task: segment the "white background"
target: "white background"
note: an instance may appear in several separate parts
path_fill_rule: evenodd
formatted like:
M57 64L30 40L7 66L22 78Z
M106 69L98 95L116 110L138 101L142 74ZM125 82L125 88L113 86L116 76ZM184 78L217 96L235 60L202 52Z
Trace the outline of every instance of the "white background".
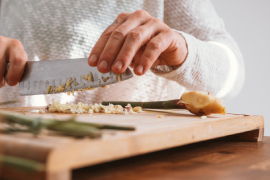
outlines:
M264 116L265 124L265 135L270 137L270 107L269 103L270 99L270 46L270 0L213 0L211 1L220 17L224 20L226 29L234 38L238 44L244 57L246 72L246 78L244 86L239 95L233 99L224 101L229 112L262 115Z

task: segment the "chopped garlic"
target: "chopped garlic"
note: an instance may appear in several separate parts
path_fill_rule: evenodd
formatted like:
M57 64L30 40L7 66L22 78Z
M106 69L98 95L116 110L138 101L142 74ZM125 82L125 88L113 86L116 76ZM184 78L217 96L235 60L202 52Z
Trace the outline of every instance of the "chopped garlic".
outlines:
M111 77L107 77L102 80L105 82Z
M47 86L46 94L50 94L49 93L51 89L51 86Z
M142 109L142 107L138 106L134 107L133 110L134 112L138 112L139 113L144 112Z
M133 114L137 112L134 112L131 105L130 104L126 104L128 105L124 107L127 109L127 112Z
M88 81L94 82L92 81L94 81L93 77L92 72L90 72L88 77Z
M74 97L75 90L74 92L74 88L71 93Z
M54 93L57 92L64 92L65 88L62 86L56 86L58 87L54 88Z
M165 118L165 116L163 115L158 115L155 117L160 118Z
M208 117L206 116L201 116L201 119L206 119Z
M93 109L89 109L88 113L91 114L95 113L94 112Z
M116 74L116 78L118 82L121 82L121 75L120 74Z
M80 102L77 104L71 104L65 103L67 104L61 104L60 102L56 102L53 100L51 105L48 106L48 108L49 112L53 113L54 112L69 113L78 114L87 113L91 114L96 113L117 114L133 114L137 112L133 112L131 105L129 104L124 108L120 105L116 105L110 104L107 106L95 103L96 104L84 104Z
M71 86L73 82L71 76L67 81L67 82L66 86L70 87Z
M44 114L45 113L44 110L40 109L39 108L39 113Z

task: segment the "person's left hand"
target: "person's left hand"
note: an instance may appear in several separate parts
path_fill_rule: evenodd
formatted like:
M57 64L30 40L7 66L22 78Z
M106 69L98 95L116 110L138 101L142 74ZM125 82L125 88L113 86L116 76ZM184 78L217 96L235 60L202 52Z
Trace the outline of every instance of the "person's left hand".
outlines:
M114 22L114 23L107 28L102 34L89 55L88 62L90 66L96 66L101 73L106 73L111 70L115 73L119 74L124 72L128 66L134 67L134 73L138 75L142 75L152 67L159 65L167 65L177 67L183 63L187 55L187 48L185 39L181 35L170 28L160 20L153 18L150 14L143 10L138 10L133 13L121 13Z

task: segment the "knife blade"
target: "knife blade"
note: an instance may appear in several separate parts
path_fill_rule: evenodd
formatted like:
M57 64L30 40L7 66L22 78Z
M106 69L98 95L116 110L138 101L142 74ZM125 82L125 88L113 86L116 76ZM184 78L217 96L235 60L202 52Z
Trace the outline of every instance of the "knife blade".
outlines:
M74 90L85 89L100 87L112 84L117 83L119 78L123 81L133 77L133 74L129 68L127 69L125 73L117 75L111 71L107 73L100 73L96 67L92 67L88 65L88 58L81 58L79 59L69 59L55 60L33 61L27 61L25 68L24 73L19 83L19 92L21 96L30 95L60 93L60 92L47 91L49 85L51 89L62 86L64 84L66 84L65 88L62 92L70 92ZM92 76L91 80L84 77L89 75L91 71ZM71 85L67 87L69 79L73 80L72 81Z

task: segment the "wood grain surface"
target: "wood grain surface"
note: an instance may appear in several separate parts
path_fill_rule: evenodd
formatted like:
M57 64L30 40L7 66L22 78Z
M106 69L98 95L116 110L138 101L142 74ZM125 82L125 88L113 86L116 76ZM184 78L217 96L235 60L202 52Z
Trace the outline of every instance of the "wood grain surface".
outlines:
M73 180L135 180L139 179L148 180L228 180L270 180L270 137L264 137L263 142L244 142L226 139L223 138L201 142L161 151L138 156L84 168L73 171Z
M264 121L262 116L236 115L232 114L220 115L212 115L205 119L193 115L186 111L174 111L172 112L149 112L137 114L126 115L104 114L95 114L91 116L87 114L76 115L77 121L90 122L94 122L118 125L127 125L136 127L136 131L131 132L125 131L105 131L101 139L91 139L87 138L79 139L64 136L52 135L41 135L37 137L33 137L33 135L25 133L17 133L12 135L4 134L0 134L0 153L15 156L46 163L46 173L47 179L59 179L64 180L72 178L69 170L124 158L147 153L206 140L242 133L238 138L243 140L256 141L262 140L263 135ZM64 114L37 114L39 107L30 108L10 108L4 110L20 113L23 111L33 116L40 116L49 118L68 119L71 115ZM222 155L218 154L212 154L211 158L218 163ZM164 115L166 118L157 118L157 115ZM193 159L197 162L204 161L203 159ZM209 159L209 157L204 157L205 159Z

